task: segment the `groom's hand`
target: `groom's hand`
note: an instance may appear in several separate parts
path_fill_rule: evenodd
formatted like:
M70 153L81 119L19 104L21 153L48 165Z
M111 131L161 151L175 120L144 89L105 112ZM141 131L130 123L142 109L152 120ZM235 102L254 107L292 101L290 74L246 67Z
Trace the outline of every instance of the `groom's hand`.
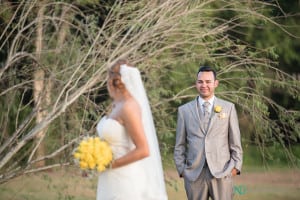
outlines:
M235 168L233 168L231 172L232 177L236 176L239 172L240 171Z

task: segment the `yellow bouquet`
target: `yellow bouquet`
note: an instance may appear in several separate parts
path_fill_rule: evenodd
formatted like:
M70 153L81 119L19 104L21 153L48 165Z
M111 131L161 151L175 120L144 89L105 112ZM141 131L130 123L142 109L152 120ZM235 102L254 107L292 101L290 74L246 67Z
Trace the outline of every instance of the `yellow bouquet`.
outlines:
M102 140L98 137L87 137L80 142L78 146L75 150L73 155L75 159L75 161L79 166L82 170L95 170L99 172L101 172L107 169L110 165L112 161L113 157L112 151L109 145L106 141Z

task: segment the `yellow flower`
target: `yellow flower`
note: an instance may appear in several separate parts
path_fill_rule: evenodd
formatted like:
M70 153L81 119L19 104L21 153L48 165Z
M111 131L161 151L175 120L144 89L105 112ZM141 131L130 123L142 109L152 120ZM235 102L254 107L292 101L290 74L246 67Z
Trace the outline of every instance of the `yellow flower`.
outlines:
M89 160L88 165L90 169L94 169L96 167L96 163L92 160Z
M105 167L103 165L99 165L97 168L98 171L101 172L105 170Z
M113 156L112 151L108 143L98 137L90 137L81 141L80 143L73 154L73 156L79 165L79 167L83 170L96 170L100 172L101 172L108 168L111 162L112 162Z
M214 110L216 113L220 113L222 111L222 107L218 105L217 104L214 108Z
M83 161L82 160L79 164L81 169L87 169L88 165L88 163Z
M79 159L81 157L81 153L74 153L73 155L75 159Z

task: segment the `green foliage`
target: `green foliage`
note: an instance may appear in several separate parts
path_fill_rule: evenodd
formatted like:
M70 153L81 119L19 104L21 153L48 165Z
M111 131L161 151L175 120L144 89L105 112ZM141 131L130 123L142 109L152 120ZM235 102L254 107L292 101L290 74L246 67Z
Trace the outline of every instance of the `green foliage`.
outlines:
M299 168L300 162L299 152L300 150L299 145L295 145L288 147L287 148L276 142L273 143L273 144L261 146L251 145L245 145L243 146L244 150L244 157L243 162L245 166L249 168L254 167L281 168L279 167L290 168Z
M83 5L89 5L98 4L99 2L99 0L75 0L75 2Z

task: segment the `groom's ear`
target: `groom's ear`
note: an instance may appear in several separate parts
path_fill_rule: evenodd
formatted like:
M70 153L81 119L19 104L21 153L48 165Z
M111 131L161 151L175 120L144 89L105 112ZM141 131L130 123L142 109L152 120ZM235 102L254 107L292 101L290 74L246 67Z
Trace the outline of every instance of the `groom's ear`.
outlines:
M215 80L214 83L215 88L218 87L219 83L219 81L217 80Z

